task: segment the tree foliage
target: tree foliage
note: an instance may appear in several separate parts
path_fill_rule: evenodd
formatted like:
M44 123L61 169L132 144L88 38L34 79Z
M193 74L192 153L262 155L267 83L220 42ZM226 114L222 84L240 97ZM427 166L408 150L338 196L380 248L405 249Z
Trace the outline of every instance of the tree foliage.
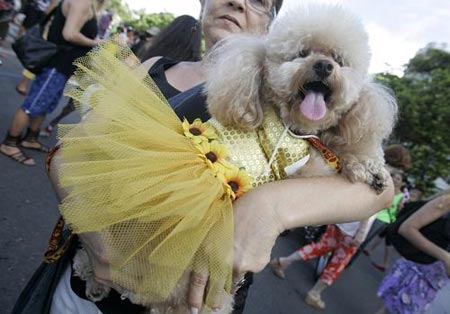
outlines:
M172 22L175 17L172 13L154 13L148 14L143 10L133 11L124 0L110 0L109 8L114 9L116 13L124 24L131 26L138 32L148 30L150 27L155 26L161 29L165 27Z
M434 181L438 176L448 180L450 173L449 161L450 155L450 53L443 49L431 44L418 52L408 63L403 77L399 77L389 74L378 74L377 79L392 88L396 95L399 107L399 120L392 137L391 142L404 144L410 151L412 156L412 167L410 174L416 186L426 192L431 192L434 186Z
M149 29L150 27L155 26L161 29L165 28L169 24L172 22L175 17L172 13L157 13L147 14L142 11L138 12L139 17L131 20L125 21L130 25L137 31L144 31Z

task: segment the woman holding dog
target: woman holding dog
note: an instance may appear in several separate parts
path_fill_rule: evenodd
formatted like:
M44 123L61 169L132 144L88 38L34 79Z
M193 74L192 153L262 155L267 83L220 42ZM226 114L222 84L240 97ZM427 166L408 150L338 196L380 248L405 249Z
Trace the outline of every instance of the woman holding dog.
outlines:
M350 183L344 178L335 176L324 178L292 179L264 185L240 197L234 204L234 255L233 290L237 290L242 285L244 276L248 272L260 272L269 261L271 250L279 233L286 229L307 225L324 224L363 219L392 201L392 182L384 193L377 195L367 185L359 183ZM275 1L237 0L202 0L202 19L207 49L211 48L217 42L232 33L243 33L264 34L275 14L281 6L282 0ZM159 81L153 76L158 85L180 117L186 116L190 112L201 116L205 111L205 107L196 105L201 94L198 85L204 82L203 66L201 62L182 62L169 65L163 62L162 67L163 71L159 76ZM88 233L80 235L81 242L88 251L96 280L107 284L115 272L110 269L108 257L97 234ZM208 271L191 274L188 297L191 313L196 314L202 309L208 282ZM75 303L74 307L83 306L83 313L97 313L99 307L103 313L109 313L98 305L82 299L67 288L70 276L63 279L57 289L58 296L69 298ZM58 187L58 170L61 156L57 153L53 159L50 174L61 200L68 194ZM142 66L152 73L162 58L152 58ZM215 312L221 308L222 301L218 299L209 305ZM56 295L53 301L55 314L61 309L62 302L57 300ZM303 204L302 210L298 211L298 204ZM341 212L335 208L342 208ZM322 195L328 196L325 200Z

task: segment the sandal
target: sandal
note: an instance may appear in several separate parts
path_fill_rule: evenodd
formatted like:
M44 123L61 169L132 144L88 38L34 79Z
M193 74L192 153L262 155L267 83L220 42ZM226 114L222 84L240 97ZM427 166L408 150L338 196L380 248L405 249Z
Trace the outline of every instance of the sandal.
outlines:
M27 132L20 145L24 148L38 151L42 152L47 153L49 152L49 148L48 148L38 141L39 131L40 130L34 131L28 128ZM25 145L24 144L24 143L29 143Z
M281 266L279 258L275 258L271 260L269 264L272 270L275 275L282 279L285 279L285 275L283 267Z
M0 153L8 157L21 164L28 166L35 166L35 163L34 159L26 155L21 151L20 150L17 152L12 154L8 154L0 150ZM32 161L32 163L31 163L28 161Z
M305 299L305 303L315 308L320 309L325 309L326 306L324 301L319 297L314 296L310 293L308 293Z
M41 152L47 153L49 152L49 148L44 145L38 141L22 141L20 145L24 148L26 149L35 150ZM35 146L28 146L24 145L24 142L36 144L39 144Z

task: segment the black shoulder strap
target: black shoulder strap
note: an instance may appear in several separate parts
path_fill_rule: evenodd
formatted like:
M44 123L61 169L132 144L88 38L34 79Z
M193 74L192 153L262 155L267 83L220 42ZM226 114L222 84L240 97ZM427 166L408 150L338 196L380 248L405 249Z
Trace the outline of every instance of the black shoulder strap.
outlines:
M45 27L49 22L55 14L58 8L59 9L62 5L63 1L61 1L60 4L59 4L52 9L48 14L43 16L39 24L40 24L41 27Z
M200 118L203 121L208 121L211 117L208 111L207 112L206 96L203 90L204 88L204 82L184 92L178 94L168 99L171 106L174 110L177 115L180 119L186 118L189 122L193 122L196 118Z

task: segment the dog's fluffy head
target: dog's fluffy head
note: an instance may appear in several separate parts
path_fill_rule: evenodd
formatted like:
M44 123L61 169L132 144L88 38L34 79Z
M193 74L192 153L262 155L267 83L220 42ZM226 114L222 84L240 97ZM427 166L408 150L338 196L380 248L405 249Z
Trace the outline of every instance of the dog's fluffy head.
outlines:
M208 103L211 114L224 124L237 125L246 128L255 128L262 122L262 106L270 103L279 107L282 119L294 129L303 133L314 133L335 126L359 99L364 86L367 82L367 72L370 60L368 37L360 20L342 7L334 5L304 5L278 18L272 26L266 39L247 35L234 35L219 43L207 58L207 83Z
M280 106L282 118L294 128L302 132L312 133L335 126L343 113L348 111L358 98L367 73L370 57L368 37L360 21L353 15L339 6L316 5L300 7L275 22L268 36L266 45L265 80L269 91L268 95L274 103Z

